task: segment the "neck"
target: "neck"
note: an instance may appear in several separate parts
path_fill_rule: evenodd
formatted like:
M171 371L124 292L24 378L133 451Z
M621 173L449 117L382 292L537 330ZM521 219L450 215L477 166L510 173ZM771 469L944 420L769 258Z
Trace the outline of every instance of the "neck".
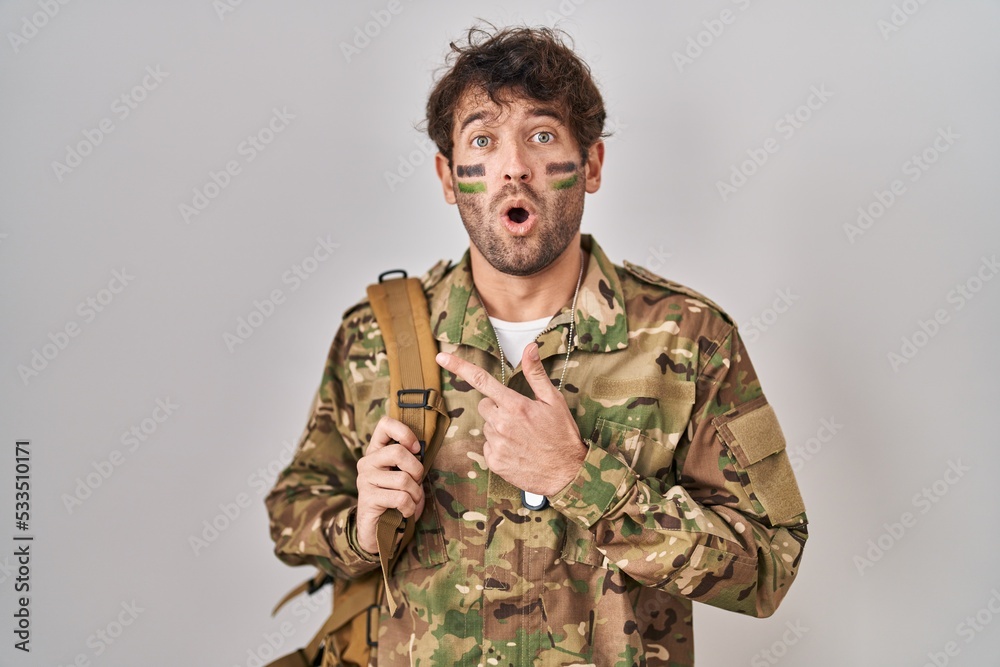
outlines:
M507 321L529 321L553 315L572 300L580 276L581 262L580 232L560 256L540 272L529 276L513 276L498 271L483 257L474 244L470 244L470 258L474 283L477 291L490 316Z

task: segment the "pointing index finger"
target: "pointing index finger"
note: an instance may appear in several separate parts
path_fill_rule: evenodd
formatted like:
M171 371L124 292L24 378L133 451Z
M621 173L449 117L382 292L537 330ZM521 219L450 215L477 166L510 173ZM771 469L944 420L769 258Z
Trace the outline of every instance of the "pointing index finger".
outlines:
M434 357L437 363L464 380L484 395L494 400L499 406L504 404L513 390L506 387L495 378L483 369L469 362L449 353L441 352Z

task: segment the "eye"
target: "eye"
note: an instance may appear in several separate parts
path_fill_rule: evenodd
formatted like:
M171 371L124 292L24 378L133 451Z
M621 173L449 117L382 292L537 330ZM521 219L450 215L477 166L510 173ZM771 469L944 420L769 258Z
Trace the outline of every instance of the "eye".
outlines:
M479 148L484 148L489 145L489 138L481 135L474 137L473 142L474 145Z
M545 131L537 132L535 136L537 138L538 142L544 144L548 143L552 141L553 137L552 133Z

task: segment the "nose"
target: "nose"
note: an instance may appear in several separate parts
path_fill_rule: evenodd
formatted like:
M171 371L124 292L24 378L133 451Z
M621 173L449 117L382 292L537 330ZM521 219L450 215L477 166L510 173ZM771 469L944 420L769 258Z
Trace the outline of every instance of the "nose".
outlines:
M509 147L505 156L503 170L503 178L505 182L528 182L531 178L531 171L525 158L524 148L516 144Z

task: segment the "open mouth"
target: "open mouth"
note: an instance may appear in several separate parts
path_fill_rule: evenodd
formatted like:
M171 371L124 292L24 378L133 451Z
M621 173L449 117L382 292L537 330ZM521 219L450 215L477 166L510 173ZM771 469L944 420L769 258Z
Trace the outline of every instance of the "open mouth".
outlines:
M508 233L515 237L526 237L531 234L536 224L537 213L531 203L523 198L512 198L502 203L501 207L500 222Z
M526 209L519 207L514 207L508 210L507 215L511 221L518 223L522 223L528 219L529 213Z

